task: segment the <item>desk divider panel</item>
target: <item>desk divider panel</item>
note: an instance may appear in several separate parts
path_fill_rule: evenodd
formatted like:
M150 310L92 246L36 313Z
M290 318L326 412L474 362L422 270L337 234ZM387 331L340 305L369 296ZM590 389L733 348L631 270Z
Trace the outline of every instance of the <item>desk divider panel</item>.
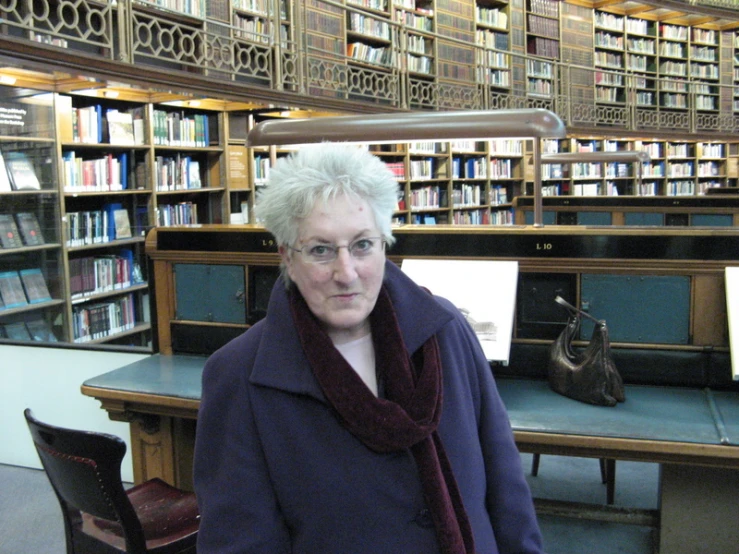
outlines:
M690 278L682 276L591 274L581 274L581 308L597 318L606 320L609 331L610 340L614 342L687 345L690 341ZM594 324L587 319L582 322L580 333L581 340L590 340Z
M559 333L568 315L553 302L558 293L574 304L587 305L594 316L606 320L612 330L611 339L614 349L633 365L622 368L629 374L636 372L635 382L651 382L650 374L661 375L660 370L698 355L703 362L690 370L691 383L711 382L735 388L722 360L729 352L727 324L721 307L725 305L724 268L739 261L739 228L614 227L556 226L542 228L519 226L480 227L440 226L404 226L393 230L397 243L387 251L390 260L399 264L406 258L518 260L519 282L513 343L518 363L511 365L511 370L539 373L545 369L528 367ZM263 317L269 296L279 270L279 253L271 235L258 226L213 225L194 228L154 229L147 238L147 251L155 265L158 335L162 354L183 352L207 355ZM166 284L172 280L173 269L179 264L230 267L246 282L245 306L240 306L239 323L182 320L172 305L197 299L201 304L206 286L197 285L198 295L189 286L175 294L175 286ZM584 327L580 345L589 339L590 329ZM227 294L222 285L212 292ZM202 311L194 313L201 319L208 319Z

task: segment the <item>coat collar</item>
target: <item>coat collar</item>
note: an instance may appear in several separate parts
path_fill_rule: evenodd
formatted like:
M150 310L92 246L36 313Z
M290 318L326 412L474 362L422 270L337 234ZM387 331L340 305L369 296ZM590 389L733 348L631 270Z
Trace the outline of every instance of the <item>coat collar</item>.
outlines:
M306 394L324 401L324 396L309 367L294 326L284 282L280 276L272 291L265 320L261 322L262 330L250 380L252 384L275 388L298 394ZM391 297L406 346L411 353L416 350L455 316L432 297L429 292L419 287L392 262L386 261L384 283Z

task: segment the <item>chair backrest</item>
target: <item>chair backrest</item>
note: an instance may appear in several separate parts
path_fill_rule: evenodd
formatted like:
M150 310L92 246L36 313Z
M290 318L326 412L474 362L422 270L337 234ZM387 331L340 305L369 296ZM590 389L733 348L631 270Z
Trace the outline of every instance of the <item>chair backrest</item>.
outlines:
M126 444L121 438L109 434L60 428L37 420L30 409L25 409L24 414L42 464L62 507L65 519L73 517L69 512L80 511L112 522L113 527L119 527L125 539L128 551L146 551L146 546L141 524L126 493L121 480L121 463L126 451ZM64 522L68 534L74 531L75 522L68 520Z

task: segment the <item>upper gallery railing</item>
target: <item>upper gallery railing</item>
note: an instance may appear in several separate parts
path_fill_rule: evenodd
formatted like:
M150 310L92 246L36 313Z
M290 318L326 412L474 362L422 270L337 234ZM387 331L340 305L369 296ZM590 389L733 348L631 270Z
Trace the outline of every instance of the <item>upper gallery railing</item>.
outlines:
M588 67L541 58L489 46L479 46L424 29L419 33L418 21L396 20L350 4L328 0L307 0L299 3L280 0L189 0L192 13L186 14L166 8L167 0L105 2L101 0L78 0L74 3L57 0L1 0L0 5L0 32L6 35L66 49L71 59L78 53L144 67L185 73L196 79L244 85L245 95L254 87L314 97L373 104L375 108L436 110L545 108L557 113L570 128L609 128L627 131L667 131L729 134L739 132L739 100L730 71L722 70L722 79L702 80L688 75L679 79L638 72ZM369 35L368 49L349 47L351 39L337 40L336 36ZM443 48L448 61L444 71L435 72L432 57L438 58ZM432 51L418 38L420 34L434 46Z

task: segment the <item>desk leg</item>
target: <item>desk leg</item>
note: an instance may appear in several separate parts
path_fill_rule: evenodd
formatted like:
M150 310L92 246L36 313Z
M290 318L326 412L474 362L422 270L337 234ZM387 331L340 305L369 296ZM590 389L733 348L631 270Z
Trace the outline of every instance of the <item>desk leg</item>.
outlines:
M186 490L192 490L192 462L194 446L195 420L164 416L146 415L134 418L130 423L134 481L138 484L150 479L157 477L173 485Z
M172 418L161 416L147 415L143 417L136 417L130 422L130 426L134 481L138 484L153 478L159 478L175 486L174 461L174 453L172 431Z
M663 464L661 468L660 502L661 506L660 541L660 552L666 554L734 554L738 550L739 540L739 470L683 465Z

